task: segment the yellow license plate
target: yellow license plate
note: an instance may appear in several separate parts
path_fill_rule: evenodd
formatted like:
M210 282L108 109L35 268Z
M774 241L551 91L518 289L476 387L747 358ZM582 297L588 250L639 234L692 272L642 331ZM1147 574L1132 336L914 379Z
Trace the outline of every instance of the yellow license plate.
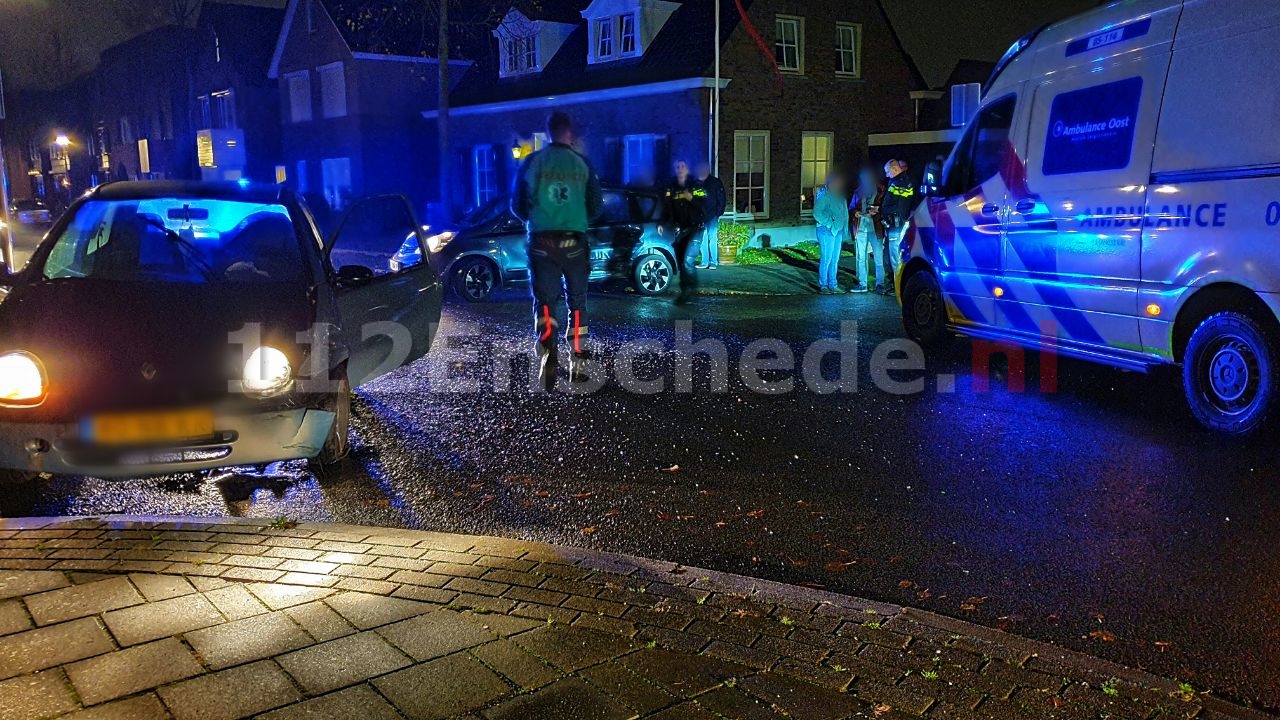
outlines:
M176 442L211 437L214 433L214 416L212 410L135 413L105 414L92 417L89 423L89 439L95 443L109 445L142 444L162 442Z

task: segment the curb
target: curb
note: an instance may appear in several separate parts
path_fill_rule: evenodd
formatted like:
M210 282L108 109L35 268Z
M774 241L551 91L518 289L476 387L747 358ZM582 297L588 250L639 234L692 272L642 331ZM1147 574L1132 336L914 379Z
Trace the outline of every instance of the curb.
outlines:
M501 538L347 524L302 522L285 527L266 519L218 517L122 515L0 519L0 530L25 531L87 527L91 524L162 524L165 529L190 530L223 527L251 528L262 535L282 535L323 533L336 539L340 536L359 536L371 542L373 537L442 542L474 552L502 543L517 544L525 555L555 558L555 562L609 575L732 596L751 602L766 603L818 616L839 616L850 613L867 613L885 617L884 627L910 636L958 640L971 652L1044 673L1072 678L1072 682L1090 685L1117 680L1167 696L1177 696L1179 688L1175 681L1091 656L934 613L846 595L630 555ZM1207 694L1199 694L1193 699L1204 710L1194 717L1232 717L1247 720L1262 720L1274 716L1239 706ZM126 561L118 568L104 566L99 573L150 572L173 575L179 571L130 569ZM288 576L270 582L303 585L308 582L291 582Z

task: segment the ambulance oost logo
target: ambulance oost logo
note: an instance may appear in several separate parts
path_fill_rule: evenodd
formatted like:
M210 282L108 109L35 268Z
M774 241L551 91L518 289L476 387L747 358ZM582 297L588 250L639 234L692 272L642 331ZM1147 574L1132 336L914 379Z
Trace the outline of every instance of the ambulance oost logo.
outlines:
M555 182L549 187L548 192L549 198L551 202L558 206L562 206L569 201L571 194L569 187L564 182Z
M1054 138L1058 138L1062 137L1066 130L1064 121L1057 121L1054 126L1053 131Z

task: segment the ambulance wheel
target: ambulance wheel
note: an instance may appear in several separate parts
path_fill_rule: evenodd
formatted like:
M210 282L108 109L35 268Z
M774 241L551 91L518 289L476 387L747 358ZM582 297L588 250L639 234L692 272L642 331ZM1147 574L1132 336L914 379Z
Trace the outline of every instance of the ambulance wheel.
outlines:
M1275 405L1277 356L1276 345L1260 324L1248 315L1236 312L1222 312L1209 317L1196 328L1189 340L1183 360L1183 384L1187 400L1194 416L1204 426L1219 432L1240 436L1251 434L1264 424Z
M349 432L351 417L351 387L344 371L337 390L327 403L325 409L334 413L334 420L320 453L308 462L310 470L319 478L328 478L347 456L350 450Z
M903 286L902 293L903 324L908 338L927 348L937 348L945 346L953 337L946 327L947 317L945 304L939 284L930 272L922 270L909 275Z
M468 257L459 261L453 273L453 289L461 298L469 302L485 302L490 298L498 284L498 268L492 261L481 257Z

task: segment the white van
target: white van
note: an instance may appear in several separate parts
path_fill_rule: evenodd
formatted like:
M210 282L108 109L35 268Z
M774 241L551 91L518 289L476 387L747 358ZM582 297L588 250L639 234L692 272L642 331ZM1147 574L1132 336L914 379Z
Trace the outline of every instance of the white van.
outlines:
M1180 363L1188 403L1200 423L1225 433L1246 434L1261 426L1280 396L1280 65L1280 0L1123 0L1050 26L1012 46L984 89L983 102L945 166L941 190L920 205L901 241L896 277L907 335L928 347L954 332L993 341L1005 341L1134 370Z

